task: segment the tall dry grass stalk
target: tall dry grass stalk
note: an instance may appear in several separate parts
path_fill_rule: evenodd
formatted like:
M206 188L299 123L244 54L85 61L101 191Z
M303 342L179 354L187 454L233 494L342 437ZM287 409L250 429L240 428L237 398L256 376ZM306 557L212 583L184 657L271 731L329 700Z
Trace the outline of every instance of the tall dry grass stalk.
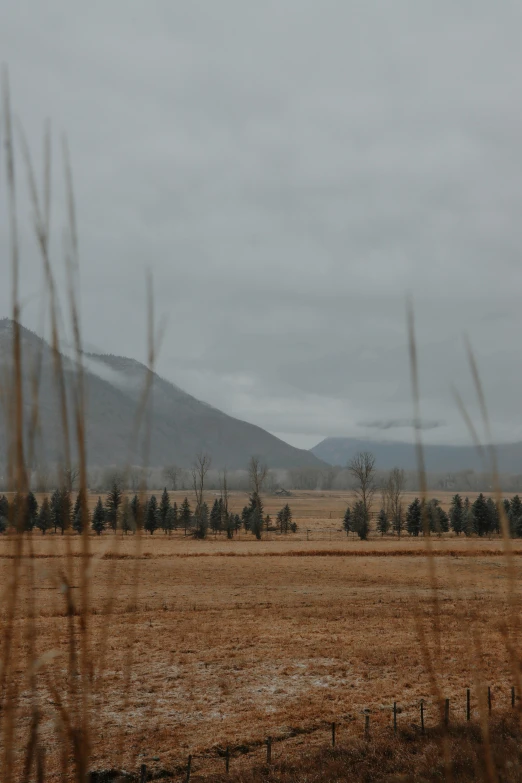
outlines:
M44 274L50 326L54 376L61 420L61 470L65 483L70 476L73 450L77 462L82 522L80 556L73 557L69 534L65 536L66 557L55 585L63 595L66 619L66 662L55 649L41 654L38 643L35 564L31 535L23 535L24 506L18 502L12 542L14 556L6 562L10 572L3 602L0 661L0 780L4 783L34 780L41 783L51 774L82 783L88 780L91 756L92 721L96 705L103 696L99 690L111 625L110 618L116 591L113 571L109 573L104 622L95 655L91 622L91 587L94 565L91 557L87 501L87 456L85 418L86 408L79 302L80 276L78 236L71 164L66 139L62 145L67 215L65 238L65 258L68 316L74 343L74 372L65 373L59 327L62 317L50 255L51 182L51 134L48 126L44 138L44 172L40 197L29 147L22 129L18 128L18 139L27 179L35 233ZM21 335L20 264L18 235L16 158L7 68L2 69L2 106L12 289L12 352L0 388L7 426L9 487L24 499L29 489L29 472L40 424L38 405L42 354L32 357L30 414L27 418L23 371L30 358L23 355ZM143 424L151 394L157 345L162 333L155 334L151 279L148 283L148 373L137 413L131 454ZM134 601L137 605L142 524L138 525L133 583ZM126 664L123 708L129 703L133 647L131 634ZM29 688L30 716L22 721L24 691ZM147 464L149 443L146 437L143 465ZM58 748L52 759L46 760L46 750ZM25 683L15 675L23 668ZM146 486L140 488L142 507ZM53 709L42 707L52 699ZM41 729L46 720L46 740ZM110 546L118 548L117 536ZM49 738L49 724L55 727ZM58 659L60 666L49 666ZM119 752L115 747L115 766ZM63 676L56 676L62 666Z

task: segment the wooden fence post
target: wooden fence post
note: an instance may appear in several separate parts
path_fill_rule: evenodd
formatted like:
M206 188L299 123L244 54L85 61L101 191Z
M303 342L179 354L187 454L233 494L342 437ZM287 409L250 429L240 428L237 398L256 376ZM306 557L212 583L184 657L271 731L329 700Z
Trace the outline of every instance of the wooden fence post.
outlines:
M421 729L421 733L424 734L425 733L424 720L424 701L425 700L421 699L420 706L420 711Z
M271 737L268 737L267 740L267 764L271 764Z
M227 775L229 772L229 767L230 755L229 748L227 745L225 758L226 770Z
M511 689L511 705L514 709L515 705L515 689L514 685Z
M445 701L444 721L446 728L449 724L449 709L450 701L448 697Z
M331 726L332 738L332 747L335 747L336 737L336 726L335 722L332 722Z
M189 755L188 758L187 766L187 770L186 783L190 783L191 773L192 755Z
M396 702L394 702L393 707L393 722L394 732L396 735L397 731L397 707Z
M489 715L491 715L492 709L491 686L488 686L488 709Z
M466 721L470 721L471 716L470 697L470 690L468 687L466 697Z
M370 716L368 712L365 715L365 737L369 739L369 735L370 729L369 730L370 723Z
M147 774L147 768L146 764L141 764L140 775L140 783L144 783L146 782Z
M37 749L36 760L37 783L44 783L45 777L45 747L38 745Z

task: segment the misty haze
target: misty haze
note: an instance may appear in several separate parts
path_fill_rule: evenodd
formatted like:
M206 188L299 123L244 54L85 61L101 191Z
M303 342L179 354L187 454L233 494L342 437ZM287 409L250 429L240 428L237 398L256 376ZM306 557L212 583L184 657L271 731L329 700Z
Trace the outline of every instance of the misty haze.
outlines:
M139 781L334 782L522 782L522 660L521 656L522 458L520 326L522 168L520 80L522 9L518 4L318 1L306 0L72 3L6 0L0 14L0 252L3 274L0 290L0 778L3 783Z

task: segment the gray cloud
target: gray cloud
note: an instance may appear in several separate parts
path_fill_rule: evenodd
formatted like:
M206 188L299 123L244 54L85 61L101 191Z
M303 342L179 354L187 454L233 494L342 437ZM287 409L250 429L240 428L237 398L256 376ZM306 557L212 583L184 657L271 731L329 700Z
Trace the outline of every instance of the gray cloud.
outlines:
M358 425L365 428L383 430L412 428L417 426L414 419L410 418L411 419L393 419L369 421L359 422ZM418 428L423 431L431 430L445 425L447 423L443 421L428 421L424 420L419 423Z
M27 133L39 172L42 123L51 116L55 133L53 194L54 258L62 286L61 237L64 209L57 134L67 129L73 158L82 257L82 318L85 339L93 349L145 358L145 268L153 271L157 310L169 318L158 367L161 373L200 398L305 446L328 435L372 433L372 422L398 422L388 437L411 437L411 402L405 321L405 296L411 292L416 307L423 418L441 423L425 435L434 442L462 442L468 438L449 389L459 387L473 416L479 415L461 340L463 331L471 336L484 380L495 436L504 441L522 437L519 396L521 378L518 338L521 326L522 175L519 34L522 8L512 2L498 7L480 0L471 8L444 0L429 8L415 0L370 4L337 0L246 3L242 0L184 4L158 0L147 4L94 2L81 8L61 0L37 4L21 1L4 10L0 32L1 56L9 63L14 108ZM41 275L30 227L30 212L22 176L19 187L25 324L39 330ZM5 189L0 165L0 252L6 257ZM0 287L0 312L9 312L9 286Z

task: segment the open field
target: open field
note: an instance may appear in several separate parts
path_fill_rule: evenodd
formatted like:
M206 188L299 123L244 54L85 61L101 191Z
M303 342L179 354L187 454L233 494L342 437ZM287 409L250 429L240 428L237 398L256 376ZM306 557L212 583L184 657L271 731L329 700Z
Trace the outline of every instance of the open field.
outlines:
M427 699L427 722L435 720L433 698L418 630L424 627L430 651L435 649L434 621L439 616L441 643L435 666L441 690L464 716L464 690L481 680L492 685L494 710L508 705L513 678L502 633L514 625L510 610L507 563L499 539L480 541L453 537L435 538L437 613L422 540L378 538L365 542L347 540L306 542L300 534L257 541L250 535L239 541L227 541L223 535L203 542L157 534L153 536L92 536L92 598L90 614L94 662L94 688L93 767L137 769L145 759L150 768L173 769L192 751L200 772L216 770L215 746L242 746L286 733L292 728L310 728L325 720L342 720L344 733L362 732L361 709L372 708L372 724L390 724L392 701L399 702L403 722L417 719L419 699ZM67 670L67 620L61 583L69 568L73 594L78 583L79 557L65 558L67 547L79 552L79 537L34 535L32 542L35 558L23 558L23 614L16 619L19 677L25 671L26 621L34 598L39 654L54 650L56 656L45 665L59 693ZM307 497L289 498L299 525L309 510L322 526L326 517L317 515L320 501ZM44 729L50 734L57 704L40 680ZM0 588L6 590L12 542L7 536L0 539ZM314 739L302 735L285 744L287 753L299 753L302 743L325 742L323 734ZM517 592L522 574L522 546L514 542ZM346 498L330 498L331 512L346 505ZM30 703L26 697L18 725L22 729Z

